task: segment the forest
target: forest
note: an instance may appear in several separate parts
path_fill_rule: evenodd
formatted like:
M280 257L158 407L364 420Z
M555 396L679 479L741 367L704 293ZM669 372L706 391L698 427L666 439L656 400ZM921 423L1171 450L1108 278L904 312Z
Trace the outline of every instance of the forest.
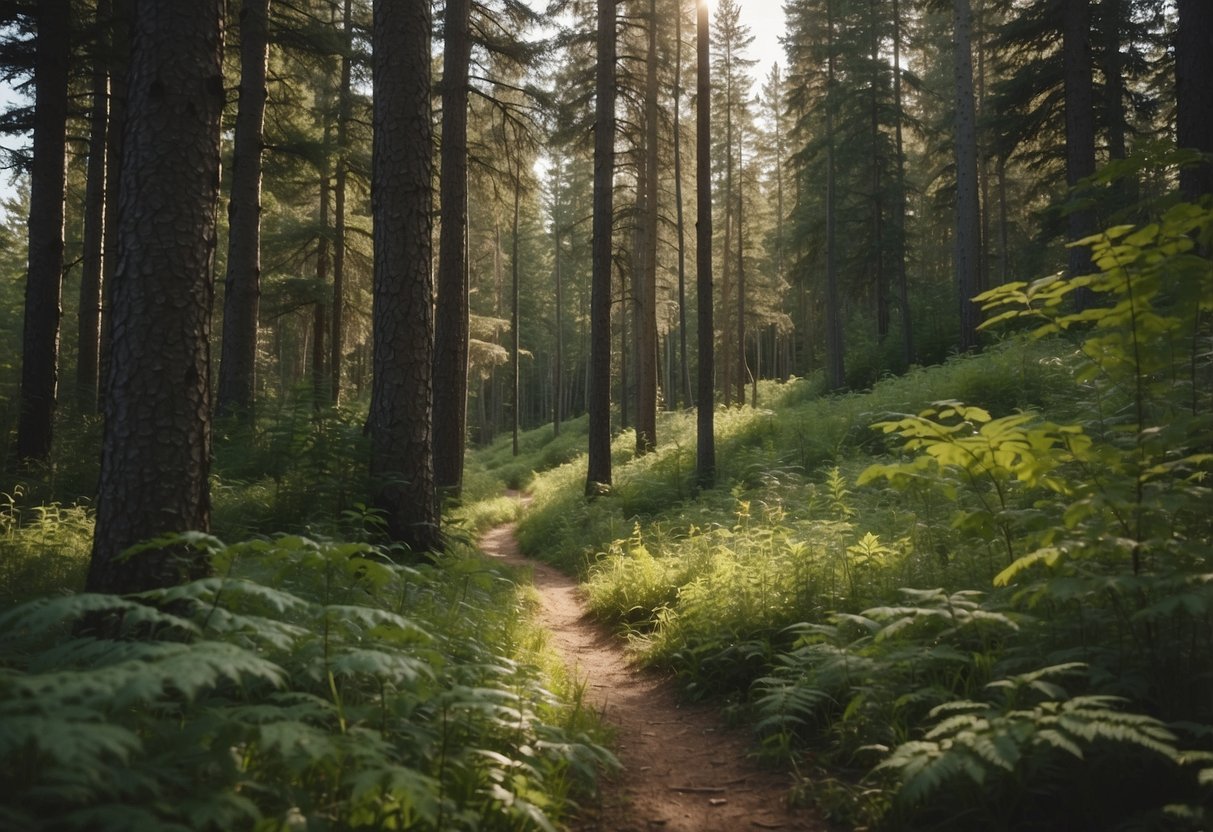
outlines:
M1213 819L1213 2L1191 0L215 0L12 0L0 5L0 814L0 828L16 830L842 830L1204 830ZM754 796L778 814L744 817L743 790L687 767L663 775L629 756L630 735L550 624L540 575L562 575L629 670L743 739L715 751L778 786ZM700 804L710 821L669 818L623 796L641 782ZM528 560L500 557L490 540L515 543ZM776 55L767 28L781 8Z

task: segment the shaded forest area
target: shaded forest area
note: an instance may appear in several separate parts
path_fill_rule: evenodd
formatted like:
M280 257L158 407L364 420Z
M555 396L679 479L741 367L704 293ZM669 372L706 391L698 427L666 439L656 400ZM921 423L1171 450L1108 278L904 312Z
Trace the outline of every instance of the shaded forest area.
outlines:
M0 12L0 69L16 96L0 118L14 187L0 232L0 826L17 829L554 829L570 823L614 762L604 727L534 625L524 576L478 556L476 534L516 518L523 550L579 576L595 613L627 637L637 658L753 728L757 755L790 773L788 801L847 829L1204 829L1213 810L1213 492L1213 9L1207 1L788 0L782 54L762 78L742 2L463 0L16 0ZM534 495L522 515L505 488Z

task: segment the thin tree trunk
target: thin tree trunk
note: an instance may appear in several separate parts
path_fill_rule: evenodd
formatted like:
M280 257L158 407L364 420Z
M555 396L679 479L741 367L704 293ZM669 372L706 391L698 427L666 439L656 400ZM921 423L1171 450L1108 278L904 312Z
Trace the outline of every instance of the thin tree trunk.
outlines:
M737 201L737 348L738 352L737 375L737 401L739 406L744 406L746 401L746 386L748 382L749 371L746 352L746 287L744 253L744 227L743 223L744 205L744 175L742 141L742 132L739 124L738 135Z
M434 376L440 382L435 389L434 412L434 454L435 476L438 487L458 496L463 479L469 352L469 321L467 244L468 158L467 140L468 122L468 81L471 43L469 35L471 0L447 0L445 16L445 40L443 52L441 165L440 193L442 218L439 241Z
M555 345L553 364L553 436L560 436L564 402L563 353L563 288L562 284L560 218L558 210L554 210L553 224L554 240L555 319Z
M232 416L251 425L254 418L256 361L260 290L260 230L263 128L266 99L269 0L243 0L239 18L241 75L234 141L231 194L228 215L229 237L217 409L218 417Z
M610 347L611 277L615 112L616 0L598 0L595 145L594 158L590 382L588 456L586 492L590 497L610 487L612 479L610 452Z
M514 457L520 454L519 440L521 403L520 394L520 331L519 299L520 285L519 236L521 196L521 170L519 164L513 170L514 182L511 233L511 358L512 449Z
M658 142L657 35L656 0L649 0L648 43L644 115L645 125L645 153L643 186L645 190L641 220L643 227L643 250L640 259L642 271L637 289L637 328L636 451L639 456L654 450L657 444L656 423L658 372L656 299L658 191Z
M915 361L915 354L906 264L907 247L905 218L907 211L905 161L903 138L904 107L902 98L901 45L900 0L893 0L894 34L893 38L894 58L895 137L897 160L897 183L896 204L893 211L896 237L895 267L897 273L898 295L902 332L902 343L903 357L907 367Z
M826 0L827 18L827 51L826 133L827 151L826 215L826 337L827 382L831 390L841 389L845 384L842 318L837 262L836 173L834 122L834 111L836 106L834 22L832 0Z
M869 0L870 59L873 70L870 93L870 139L872 143L871 171L872 175L872 279L877 339L882 344L887 336L890 326L884 256L885 247L881 166L883 161L879 112L879 92L881 85L883 66L880 54L880 42L877 25L877 0Z
M35 93L32 168L30 178L30 207L28 223L28 271L25 296L19 415L16 445L17 459L22 463L47 461L51 453L58 378L60 311L64 257L64 216L66 127L68 98L69 3L65 0L43 0L36 7L37 36L34 73Z
M110 311L113 279L117 269L117 247L120 207L121 173L127 92L126 74L130 45L130 21L132 13L132 0L112 0L112 19L110 23L110 47L108 53L110 82L109 119L106 142L105 224L103 238L103 260L101 293L102 307L99 354L97 410L103 410L104 394L109 372L112 332Z
M681 386L682 402L687 406L693 405L687 347L686 253L682 171L681 133L682 33L683 13L682 0L676 0L678 7L676 17L675 71L673 95L673 138L678 277L679 331L679 357L678 384L671 382L669 386L672 405L677 401L677 392Z
M346 241L346 200L349 144L348 133L351 119L353 27L352 18L352 0L345 0L343 10L343 51L341 61L341 84L338 110L337 133L338 150L335 177L333 245L333 281L329 370L330 375L329 390L330 401L334 406L340 403L344 354L344 319L345 311L344 296Z
M98 408L99 351L101 330L103 271L103 245L106 217L106 144L109 116L109 71L112 6L110 0L98 0L95 17L97 32L92 59L92 81L89 146L84 216L83 257L78 310L76 385L76 406L81 413L94 413Z
M1066 178L1068 187L1075 188L1081 180L1095 173L1095 152L1094 101L1090 36L1090 8L1088 0L1071 0L1063 4L1063 60L1066 134ZM1069 213L1068 236L1071 241L1085 238L1096 231L1096 216L1092 210L1086 208ZM1069 272L1072 277L1088 273L1092 267L1089 250L1083 247L1071 247L1069 251ZM1083 291L1078 294L1078 305L1085 306L1089 300Z
M973 84L971 41L972 15L969 0L953 0L954 47L954 87L956 114L955 152L957 175L955 270L960 314L960 347L963 352L977 347L978 307L970 300L978 294L980 263L980 222L978 196L976 118Z
M221 0L164 0L139 4L134 21L128 80L127 143L122 159L118 271L113 282L111 363L105 390L105 418L96 528L86 589L91 592L132 593L207 573L208 564L193 550L159 548L126 560L118 557L133 544L160 535L189 530L208 531L210 520L210 329L214 284L213 262L220 163L220 122L223 106Z
M696 161L697 213L696 245L697 265L698 368L696 481L700 488L713 488L716 478L716 462L714 432L714 336L712 282L712 201L710 137L711 133L710 95L711 91L709 19L707 0L697 0L697 157Z

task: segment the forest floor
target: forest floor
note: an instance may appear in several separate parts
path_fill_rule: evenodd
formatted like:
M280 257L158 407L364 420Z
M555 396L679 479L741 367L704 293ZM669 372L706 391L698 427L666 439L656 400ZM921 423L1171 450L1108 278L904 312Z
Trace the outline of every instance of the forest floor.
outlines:
M533 581L541 599L540 620L577 679L585 685L585 702L599 712L614 734L613 749L623 769L603 779L597 799L587 804L570 826L578 832L734 832L738 830L823 830L827 827L805 810L788 811L786 799L791 782L788 774L763 769L749 759L750 741L747 731L726 727L715 708L681 702L671 680L632 664L620 639L589 616L575 580L554 568L521 556L512 523L491 529L479 542L485 554L532 570Z

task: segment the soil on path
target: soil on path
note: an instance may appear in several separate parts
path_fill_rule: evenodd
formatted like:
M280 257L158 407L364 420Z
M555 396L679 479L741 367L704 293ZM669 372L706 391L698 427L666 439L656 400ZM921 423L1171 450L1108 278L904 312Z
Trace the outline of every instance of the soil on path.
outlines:
M588 616L575 580L551 567L521 556L512 523L492 529L480 540L483 552L513 565L529 567L542 601L541 623L549 630L554 644L580 679L586 682L586 698L616 731L615 752L624 768L604 782L596 805L587 806L571 827L580 832L734 832L738 830L824 830L826 826L802 810L791 813L786 807L789 776L759 768L747 759L750 744L744 732L728 729L712 708L681 703L670 681L631 664L618 638Z

